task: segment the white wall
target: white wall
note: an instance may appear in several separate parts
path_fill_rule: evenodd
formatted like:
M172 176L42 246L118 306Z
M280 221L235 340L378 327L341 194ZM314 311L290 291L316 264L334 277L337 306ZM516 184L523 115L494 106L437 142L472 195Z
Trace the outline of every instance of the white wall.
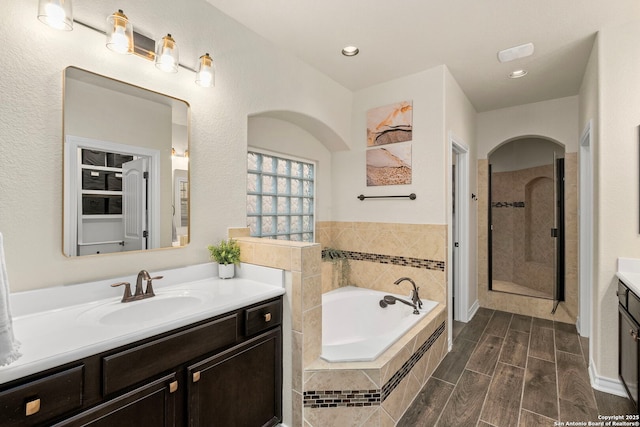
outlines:
M445 69L445 130L449 136L453 137L459 142L464 144L468 150L469 181L468 185L469 197L473 194L477 194L477 174L476 111L448 69ZM478 298L477 279L477 215L476 202L468 198L469 208L468 238L466 250L469 266L465 276L468 281L467 307L463 307L468 313ZM452 203L451 174L448 167L445 178L447 182L447 222L451 225L450 207ZM447 142L447 165L451 164L451 149Z
M595 251L598 245L598 223L595 219L599 217L598 196L598 187L594 177L598 175L599 171L598 164L594 160L597 156L600 144L599 139L600 119L599 102L599 72L598 68L600 36L599 34L594 42L591 54L584 73L579 95L580 102L579 109L579 124L581 133L591 124L589 153L591 157L592 193L591 209L592 229L580 230L580 235L587 234L591 237L592 246L590 256L581 252L588 244L588 239L580 242L580 258L588 258L595 260ZM591 284L591 289L580 288L580 296L584 297L586 291L589 298L589 308L590 324L585 325L582 318L582 312L580 317L581 328L588 328L592 374L598 375L597 371L601 358L599 350L603 330L600 323L600 305L595 297L597 290L596 270L598 270L596 262L591 262L588 266L580 265L580 274L587 274L589 278L587 282ZM579 164L586 160L582 158L582 151L579 151ZM585 282L580 275L579 282ZM582 330L580 334L585 335Z
M536 138L522 138L503 145L498 147L490 153L490 161L493 173L500 172L513 171L554 164L554 155L558 158L564 158L564 147L546 139Z
M603 29L597 38L598 72L591 72L583 91L586 99L582 109L582 126L589 116L599 114L599 128L596 132L595 155L595 195L596 211L594 215L596 234L595 270L593 300L593 316L595 323L594 338L595 342L593 358L598 375L617 380L617 304L615 275L618 257L640 258L639 211L639 175L638 126L640 122L640 53L637 47L637 41L640 37L640 21L636 20L623 26ZM594 84L594 80L599 80L599 85Z
M502 143L516 137L531 136L544 136L553 139L565 145L565 152L577 152L578 142L578 96L568 97L479 113L477 118L478 134L478 159L486 159L489 152Z
M315 209L316 221L331 221L331 174L332 170L331 163L331 153L321 142L305 130L287 121L266 117L250 117L248 127L248 145L253 148L263 149L273 153L296 157L305 160L316 161L315 177L316 187Z
M333 196L332 221L388 222L394 223L437 224L446 224L445 166L446 158L444 124L444 66L438 66L425 71L364 89L355 93L353 105L350 151L333 152L333 178L332 186ZM401 101L413 101L412 184L405 185L366 187L366 112L370 109ZM357 200L357 195L362 194L367 196L390 195L407 195L415 192L418 198L413 201L406 199Z
M4 236L8 272L12 291L24 290L130 274L144 268L151 271L208 261L207 245L225 237L227 226L246 226L246 173L247 117L258 112L284 110L302 113L321 121L344 139L351 133L352 93L297 59L274 47L203 1L190 1L188 6L171 0L142 0L128 3L125 12L139 32L157 39L170 31L180 46L181 60L193 68L199 56L208 51L217 63L216 88L206 90L194 84L194 74L182 69L176 74L161 73L149 62L138 57L115 54L104 47L104 36L78 25L70 32L55 31L40 23L36 17L37 3L33 1L7 0L3 4L5 14L12 17L0 26L0 35L3 41L0 116L0 148L5 155L0 156L0 228ZM187 101L191 107L191 243L185 248L69 259L62 254L62 72L70 64ZM86 0L74 4L74 17L101 28L114 7L110 2Z

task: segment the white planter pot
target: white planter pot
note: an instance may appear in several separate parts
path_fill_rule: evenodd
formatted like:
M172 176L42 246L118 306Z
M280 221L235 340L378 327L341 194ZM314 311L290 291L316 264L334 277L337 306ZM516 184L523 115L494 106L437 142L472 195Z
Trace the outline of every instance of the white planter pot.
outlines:
M235 273L235 265L233 264L219 264L218 267L218 272L219 278L224 279L226 279L233 278Z

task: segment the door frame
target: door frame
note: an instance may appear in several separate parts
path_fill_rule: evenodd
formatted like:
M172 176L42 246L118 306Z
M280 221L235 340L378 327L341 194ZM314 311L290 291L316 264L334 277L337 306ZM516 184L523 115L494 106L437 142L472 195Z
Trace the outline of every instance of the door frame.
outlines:
M159 150L82 137L68 135L65 137L64 152L63 178L64 186L63 213L63 253L68 256L77 256L78 222L80 220L78 212L79 194L78 188L81 188L81 170L79 165L80 159L78 153L78 148L86 148L94 150L129 154L148 158L149 176L149 184L151 189L148 193L148 207L150 212L148 216L148 224L149 236L147 249L160 248L160 154Z
M576 327L580 335L587 338L591 336L592 326L591 307L593 251L593 164L592 143L593 121L589 120L580 138L579 145L579 262L579 310Z
M454 268L447 268L448 308L449 325L453 324L453 313L455 310L456 320L467 323L470 319L469 306L469 252L471 248L469 237L469 224L470 220L469 209L470 194L469 189L469 148L464 142L450 131L449 136L449 159L447 167L447 196L448 250L448 266L454 265ZM455 228L457 232L458 250L454 252L453 227L453 185L452 181L453 167L453 153L457 155L455 184L456 183L455 201L456 205ZM450 346L452 341L452 328L448 328ZM455 308L453 307L452 300L455 293Z

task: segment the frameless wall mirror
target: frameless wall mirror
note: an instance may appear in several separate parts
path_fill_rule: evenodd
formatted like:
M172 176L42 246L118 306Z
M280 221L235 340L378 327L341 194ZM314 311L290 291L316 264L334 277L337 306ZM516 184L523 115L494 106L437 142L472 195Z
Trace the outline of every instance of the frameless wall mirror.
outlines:
M64 74L64 117L63 122L64 144L63 251L67 257L152 249L187 245L189 238L189 105L184 101L77 68L68 66Z

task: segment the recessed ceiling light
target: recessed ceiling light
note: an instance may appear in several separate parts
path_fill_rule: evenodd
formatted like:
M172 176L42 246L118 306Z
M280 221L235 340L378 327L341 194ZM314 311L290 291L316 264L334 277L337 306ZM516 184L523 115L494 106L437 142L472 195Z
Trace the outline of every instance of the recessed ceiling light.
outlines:
M511 72L509 75L510 78L515 79L523 77L529 73L525 70L521 69Z
M347 46L342 49L342 54L345 56L354 56L358 54L359 53L359 49L355 46Z
M527 43L525 44L506 49L498 52L498 57L499 61L503 63L526 57L532 55L534 52L534 47L533 43Z

